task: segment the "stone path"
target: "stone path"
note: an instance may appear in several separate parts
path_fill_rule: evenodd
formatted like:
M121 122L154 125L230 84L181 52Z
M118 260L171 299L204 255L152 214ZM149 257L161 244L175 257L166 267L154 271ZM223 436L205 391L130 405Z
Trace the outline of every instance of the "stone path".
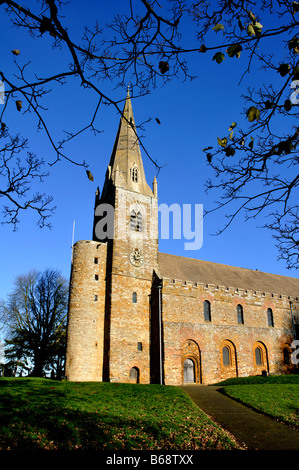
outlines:
M199 407L217 423L232 434L240 444L245 444L248 450L299 450L299 432L292 429L288 426L256 412L219 392L220 386L188 385L180 386Z

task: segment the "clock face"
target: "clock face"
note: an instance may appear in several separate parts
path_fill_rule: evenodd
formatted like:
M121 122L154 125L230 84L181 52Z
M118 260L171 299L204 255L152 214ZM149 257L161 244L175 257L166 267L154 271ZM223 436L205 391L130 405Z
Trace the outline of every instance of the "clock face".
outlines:
M138 248L135 248L130 254L130 260L131 264L132 264L137 267L141 266L143 263L143 256Z

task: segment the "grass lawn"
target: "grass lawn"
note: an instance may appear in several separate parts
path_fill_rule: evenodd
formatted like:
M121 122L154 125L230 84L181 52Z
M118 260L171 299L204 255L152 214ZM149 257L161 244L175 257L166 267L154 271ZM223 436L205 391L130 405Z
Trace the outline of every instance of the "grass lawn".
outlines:
M46 449L53 450L92 449L99 450L150 450L157 449L178 450L231 449L238 448L230 436L208 418L180 388L168 386L101 383L72 383L64 381L59 382L46 379L20 378L0 378L0 450L10 449L27 450Z
M254 409L270 416L278 420L286 423L294 428L299 429L299 375L284 375L280 376L270 376L266 378L262 376L230 379L218 384L223 386L222 392L229 396Z

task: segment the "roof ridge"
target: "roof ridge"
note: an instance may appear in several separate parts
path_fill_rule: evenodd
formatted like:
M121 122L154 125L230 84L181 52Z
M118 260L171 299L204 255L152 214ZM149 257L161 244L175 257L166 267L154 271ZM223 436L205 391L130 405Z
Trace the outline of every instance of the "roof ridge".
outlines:
M290 279L294 280L299 281L299 278L294 277L292 276L288 276L281 274L272 273L265 271L258 270L247 268L231 265L210 261L194 258L185 257L180 255L174 255L169 253L165 253L159 252L162 256L165 255L183 259L184 260L189 260L187 261L206 263L210 265L217 266L217 265L222 267L241 270L253 273L259 273L264 275L268 275L278 277L282 277L286 279Z

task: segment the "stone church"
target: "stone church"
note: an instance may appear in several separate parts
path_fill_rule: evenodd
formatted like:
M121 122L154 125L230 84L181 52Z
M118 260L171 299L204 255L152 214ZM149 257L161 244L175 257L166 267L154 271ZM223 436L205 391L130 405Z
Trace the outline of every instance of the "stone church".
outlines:
M277 275L162 253L158 250L158 199L157 180L153 181L152 188L147 184L133 116L131 100L128 92L102 190L96 192L93 228L93 239L76 242L73 247L69 303L66 366L66 378L71 381L99 381L173 384L178 385L184 383L212 384L230 377L293 372L296 366L292 360L292 342L297 336L299 320L299 279Z

